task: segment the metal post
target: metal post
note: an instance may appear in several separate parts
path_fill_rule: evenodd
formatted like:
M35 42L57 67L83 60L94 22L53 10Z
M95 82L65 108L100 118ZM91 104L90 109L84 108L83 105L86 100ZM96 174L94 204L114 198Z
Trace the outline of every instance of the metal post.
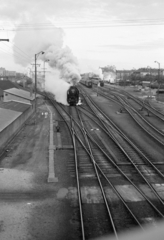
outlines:
M0 39L0 41L8 41L9 43L9 39Z
M35 54L35 114L37 109L36 104L36 98L37 84L37 71L36 62L36 58L37 54Z
M36 67L37 63L36 65L37 56L41 53L44 54L44 52L42 51L38 52L40 53L35 54L35 64L34 62L35 65L35 114L37 110L37 101L36 100L37 100L36 96L37 88L37 65Z
M151 76L151 67L147 66L147 69L150 69L149 73L150 77L149 91L149 93L148 97L152 97L151 96L151 88L152 83ZM149 95L150 95L150 96L149 96Z
M123 75L124 87L125 89L126 82L125 69L123 69Z
M44 80L43 86L44 92L45 90L45 60L44 62L44 78L43 82Z
M154 62L157 63L159 68L158 69L158 88L157 93L159 93L160 85L160 63L156 61Z
M160 82L160 62L159 64L159 68L158 72L159 70L158 76L159 84Z

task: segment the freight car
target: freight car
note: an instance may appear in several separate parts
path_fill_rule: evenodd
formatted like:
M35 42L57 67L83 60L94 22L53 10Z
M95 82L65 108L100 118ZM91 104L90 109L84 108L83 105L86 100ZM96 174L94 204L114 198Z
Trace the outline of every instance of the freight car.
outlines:
M84 80L84 79L80 81L80 83L89 88L92 88L92 81L90 80Z
M92 80L92 82L94 85L103 87L104 85L104 81L102 80L98 77L93 77Z
M67 91L67 101L70 106L76 106L77 102L78 104L79 98L79 91L77 87L75 86L71 86Z

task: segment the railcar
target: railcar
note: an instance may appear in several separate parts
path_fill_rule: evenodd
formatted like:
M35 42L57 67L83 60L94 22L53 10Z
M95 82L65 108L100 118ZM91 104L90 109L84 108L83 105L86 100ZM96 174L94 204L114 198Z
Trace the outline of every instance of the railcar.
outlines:
M78 104L79 98L79 91L77 87L75 86L71 86L67 91L67 101L70 106L76 106L77 102Z
M92 81L90 80L81 80L80 83L89 88L92 88Z
M104 85L104 81L99 81L100 86L103 87Z
M98 77L93 77L92 80L92 82L94 85L103 87L104 85L104 81L102 80Z

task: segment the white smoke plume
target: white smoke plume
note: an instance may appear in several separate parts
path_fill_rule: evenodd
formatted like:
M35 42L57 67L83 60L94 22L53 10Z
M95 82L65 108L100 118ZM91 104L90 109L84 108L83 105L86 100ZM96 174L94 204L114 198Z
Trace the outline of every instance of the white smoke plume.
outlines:
M42 30L38 29L38 27L34 25L33 24L31 28L26 30L27 31L20 31L19 28L15 35L14 39L14 43L13 47L15 62L23 66L26 66L32 62L32 59L34 62L34 55L40 52L40 51L44 51L50 46L54 44L60 49L62 48L63 44L64 33L62 29L54 27L53 30ZM20 48L22 52L19 51ZM18 50L20 54L18 54Z
M72 52L69 48L68 46L60 48L57 44L53 44L55 45L51 45L48 49L46 49L45 53L42 57L42 59L43 59L49 63L50 67L58 69L60 72L60 78L72 84L76 84L80 79L80 75L78 67L77 59L73 56Z
M69 89L70 85L70 84L65 81L61 80L60 78L60 74L57 70L50 73L47 73L46 75L45 90L54 94L54 99L61 103L65 105L68 105L67 100L67 90Z
M39 59L48 62L49 66L53 69L58 70L60 74L56 74L55 70L50 76L49 74L46 80L45 84L48 90L55 95L55 99L60 102L66 105L66 91L70 85L75 85L80 79L80 72L78 66L77 60L74 56L71 50L68 46L64 46L64 33L62 29L54 27L53 31L49 30L48 31L38 30L36 26L35 26L29 31L18 31L15 36L14 41L15 44L13 48L16 63L26 66L31 63L32 60L34 60L34 57L37 53L37 59ZM18 56L17 51L18 51L17 46L26 53L23 59ZM44 54L39 54L40 52L44 52ZM54 76L51 75L54 74Z

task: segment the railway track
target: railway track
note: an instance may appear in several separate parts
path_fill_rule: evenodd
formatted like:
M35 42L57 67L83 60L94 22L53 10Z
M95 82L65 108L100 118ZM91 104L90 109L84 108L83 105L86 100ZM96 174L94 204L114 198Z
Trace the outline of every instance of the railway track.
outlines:
M109 125L109 121L102 117L101 112L94 110L93 112L97 113L95 118L92 117L92 122L87 119L82 108L71 108L65 109L57 104L56 106L55 106L60 113L67 124L72 137L74 149L74 171L77 183L78 197L82 237L82 239L86 239L99 236L103 233L104 234L111 233L115 234L117 240L120 231L127 227L138 226L143 229L145 216L149 219L150 215L156 219L163 218L163 201L155 190L148 181L146 183L153 193L156 199L154 203L138 186L137 182L134 184L128 176L128 174L124 172L116 161L118 159L110 151L103 139L96 131L91 131L93 123L93 119L96 118L95 121L100 121L100 125L96 125L98 130L102 124L104 128L103 132L108 132L110 137L115 144L115 147L118 151L118 146L121 150L121 154L123 155L123 148L118 145L118 139L122 137L119 132L114 131L113 126ZM142 200L142 206L144 206L144 212L142 213L135 210L137 209L126 201L110 177L111 171L115 175L119 175L120 180L133 188L139 195ZM84 196L83 192L86 186L87 185L91 185L99 189L101 193L101 204L86 204L84 200ZM134 163L132 159L131 164L138 174L140 176L139 164ZM129 163L130 154L124 152L124 155ZM113 202L108 193L110 189L112 191L112 195L115 200ZM122 222L123 215L126 218L125 222ZM158 202L159 210L155 203ZM109 133L110 127L113 130ZM80 113L78 109L81 109ZM121 209L121 211L117 210Z
M112 94L113 92L113 90L109 88L108 89L108 93L104 87L103 90L109 94L109 93L113 95L115 97L118 92L118 96L123 97L125 98L122 100L128 101L128 103L131 107L135 107L133 103L128 100L131 100L138 105L138 109L135 110L146 110L147 112L147 114L151 114L159 119L163 122L164 120L164 115L156 106L156 108L151 105L149 101L149 99L140 99L139 97L135 97L131 94L123 90L116 90L115 88L114 93L114 95ZM121 92L121 96L120 94Z
M131 157L136 160L137 159L137 155L136 157L134 153L134 149L136 150L139 155L140 160L143 159L141 160L145 159L143 160L150 164L152 168L153 167L154 170L158 172L158 173L163 179L163 175L161 171L158 171L158 170L154 164L152 164L152 161L147 158L135 145L134 147L134 144L121 133L124 138L125 139L126 139L131 146L132 148L133 146L133 156L131 153ZM119 139L120 138L116 138L116 141L118 145ZM135 161L135 164L142 164L141 162L139 163ZM126 149L128 149L127 146L124 146L124 149L128 150ZM92 109L95 114L96 110L94 109ZM127 151L129 155L130 156L129 152L130 153L132 151ZM111 130L112 126L112 124L110 127ZM99 116L101 114L99 113L98 113ZM107 120L103 121L106 122L106 121ZM99 111L100 112L100 108ZM133 163L132 161L131 163ZM122 145L123 147L123 144ZM149 173L149 170L148 171ZM151 170L150 171L151 173Z
M121 108L123 108L126 112L130 113L129 114L133 119L142 129L144 131L155 141L163 146L164 146L164 134L161 129L164 125L164 122L163 115L158 113L155 115L159 120L160 121L158 125L158 123L155 124L160 126L160 128L157 127L151 123L150 122L145 116L141 115L139 111L138 111L128 103L127 99L123 96L114 95L113 93L114 98L110 97L105 94L101 92L101 94L99 91L99 95L100 95L119 104ZM147 108L147 111L152 113L153 115L155 111L156 110L152 110Z

